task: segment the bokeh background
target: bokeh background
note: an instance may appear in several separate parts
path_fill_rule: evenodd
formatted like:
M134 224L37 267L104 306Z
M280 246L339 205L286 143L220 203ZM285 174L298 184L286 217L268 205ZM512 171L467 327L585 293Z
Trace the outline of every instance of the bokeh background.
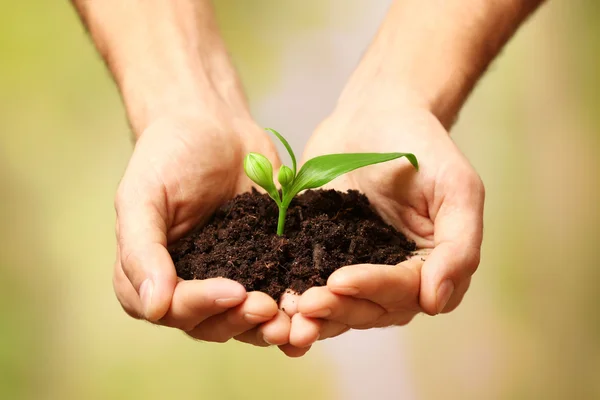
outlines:
M112 82L68 2L0 1L0 399L362 399L600 399L600 160L600 3L589 1L550 2L534 16L504 50L467 104L452 135L483 177L487 187L486 232L482 262L466 301L453 313L439 317L419 316L409 326L319 343L303 360L288 360L275 349L255 349L234 342L223 345L192 342L179 332L131 320L121 311L112 293L111 274L114 251L112 197L132 149L123 109ZM222 29L249 93L258 122L287 132L299 148L320 119L325 117L384 14L388 1L338 0L292 2L216 0Z

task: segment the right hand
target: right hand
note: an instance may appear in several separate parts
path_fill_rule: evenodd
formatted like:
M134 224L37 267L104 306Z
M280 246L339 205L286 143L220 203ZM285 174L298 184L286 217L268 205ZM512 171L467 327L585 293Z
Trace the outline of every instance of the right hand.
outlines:
M295 350L287 344L291 320L268 295L258 292L247 293L242 285L231 280L221 278L189 281L178 279L173 262L167 250L167 243L173 242L204 221L222 204L236 195L250 189L251 183L243 171L243 157L247 152L257 151L273 160L278 160L276 150L264 131L248 118L236 118L230 115L212 116L182 114L158 119L146 128L138 141L116 195L115 205L117 213L117 253L113 282L116 295L124 310L132 317L145 319L151 322L181 329L194 338L207 341L224 342L232 338L259 346L280 345L286 354L293 355Z

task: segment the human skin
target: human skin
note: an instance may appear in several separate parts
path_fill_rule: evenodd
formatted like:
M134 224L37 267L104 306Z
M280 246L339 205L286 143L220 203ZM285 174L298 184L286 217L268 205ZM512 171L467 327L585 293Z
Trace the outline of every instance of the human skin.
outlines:
M293 316L289 343L298 347L309 346L317 340L332 337L351 329L363 329L407 324L417 313L424 312L431 315L454 310L461 303L479 263L483 231L484 186L476 172L450 138L448 132L465 100L489 64L518 27L542 1L504 0L475 0L447 1L396 0L392 5L376 37L342 93L334 111L316 130L305 149L304 160L327 153L373 151L413 152L419 159L420 169L417 173L406 160L399 160L358 170L332 182L329 187L340 190L357 189L365 193L384 219L416 242L420 254L396 266L363 265L347 266L332 274L325 287L311 288L300 297L284 299L285 309Z
M268 295L258 292L247 293L240 283L225 279L180 281L166 246L207 219L216 208L235 195L249 190L252 184L243 171L243 157L250 151L265 154L278 165L276 150L266 133L253 121L241 86L216 27L209 1L180 0L167 2L156 0L79 0L74 2L119 88L137 142L115 198L117 249L113 283L116 295L127 314L158 324L179 328L195 339L222 343L233 338L259 346L278 345L290 356L303 354L307 349L295 349L288 345L290 319Z
M117 213L117 256L113 283L118 300L129 315L183 330L196 339L223 342L233 338L259 346L277 344L289 356L302 356L316 339L331 337L351 328L365 328L406 324L418 311L433 314L453 310L460 302L479 263L484 195L482 182L447 134L469 92L504 44L540 0L395 0L378 34L339 99L337 107L310 139L304 159L320 154L353 151L409 151L418 155L422 169L417 173L403 160L362 169L332 182L331 188L363 190L384 218L417 242L423 254L399 266L348 266L333 274L326 287L309 289L301 298L286 297L285 314L272 299L261 293L247 293L239 283L224 279L179 281L166 246L206 219L224 201L250 188L250 182L242 172L243 156L250 151L262 153L279 165L273 144L252 119L238 78L231 64L207 0L73 0L119 87L136 140L135 149L114 200Z

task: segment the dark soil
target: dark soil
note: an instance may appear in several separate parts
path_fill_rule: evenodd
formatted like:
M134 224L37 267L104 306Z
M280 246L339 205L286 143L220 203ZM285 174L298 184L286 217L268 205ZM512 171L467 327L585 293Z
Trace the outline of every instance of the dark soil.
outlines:
M324 286L329 276L337 269L343 266L362 263L395 264L405 260L411 251L415 250L415 245L381 219L370 206L366 196L356 191L345 193L332 190L309 190L296 197L288 210L284 237L276 236L278 213L277 205L266 195L255 191L238 196L220 208L203 228L182 239L170 249L179 276L185 280L224 277L240 282L248 291L261 291L277 299L288 289L301 293L313 286Z

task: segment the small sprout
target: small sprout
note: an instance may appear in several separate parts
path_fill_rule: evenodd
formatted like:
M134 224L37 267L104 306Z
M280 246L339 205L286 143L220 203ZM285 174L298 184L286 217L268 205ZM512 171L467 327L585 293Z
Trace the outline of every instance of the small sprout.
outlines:
M418 162L414 154L408 153L354 153L334 154L319 156L308 160L296 174L296 158L291 147L285 138L275 130L268 128L266 129L272 133L281 141L287 150L292 160L292 168L285 166L281 167L278 174L278 180L281 186L281 195L277 190L274 183L272 166L268 159L261 154L249 153L244 160L244 169L249 178L267 191L269 195L276 203L279 209L279 216L277 232L279 236L283 235L287 210L294 196L303 190L317 188L350 171L370 165L390 161L405 156L418 171Z
M280 168L278 175L278 180L281 186L286 188L290 186L293 182L294 178L294 174L292 170L288 167L284 165Z

